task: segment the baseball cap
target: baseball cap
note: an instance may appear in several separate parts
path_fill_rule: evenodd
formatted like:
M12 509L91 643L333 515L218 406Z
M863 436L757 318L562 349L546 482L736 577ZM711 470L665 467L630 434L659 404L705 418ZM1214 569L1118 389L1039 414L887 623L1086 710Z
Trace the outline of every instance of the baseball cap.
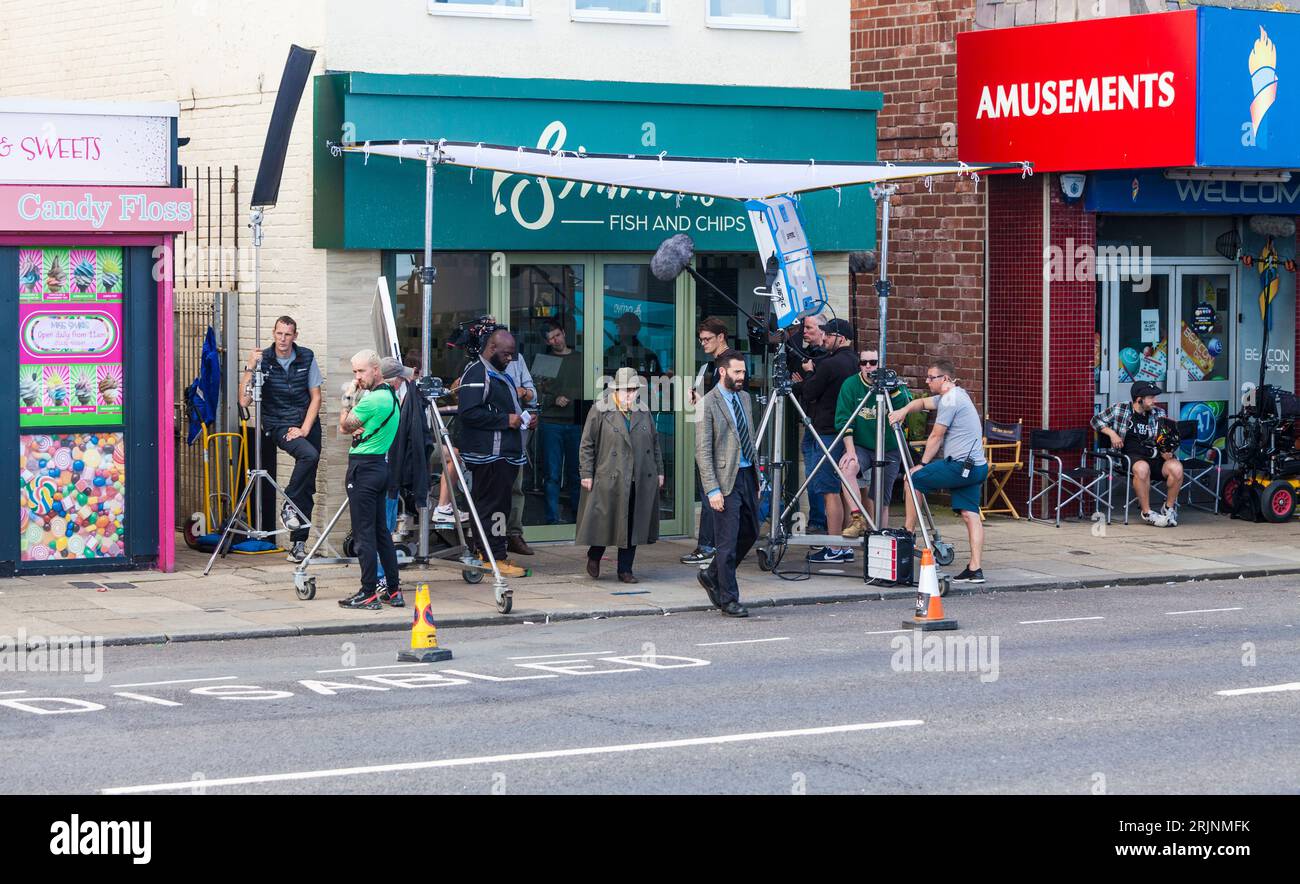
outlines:
M1130 402L1146 396L1156 396L1161 395L1164 391L1157 385L1151 382L1145 381L1136 381L1131 387Z
M837 335L849 340L853 340L853 331L852 327L847 320L837 318L829 320L821 326L824 333L831 335Z
M406 366L398 359L394 357L383 357L380 361L380 368L383 379L388 380L400 377L406 379L410 379L414 377L414 369Z

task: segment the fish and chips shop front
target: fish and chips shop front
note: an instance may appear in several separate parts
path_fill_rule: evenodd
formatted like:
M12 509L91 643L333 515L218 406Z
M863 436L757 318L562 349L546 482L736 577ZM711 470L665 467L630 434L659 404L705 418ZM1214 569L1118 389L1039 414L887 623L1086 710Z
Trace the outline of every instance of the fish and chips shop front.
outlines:
M0 364L14 382L0 386L0 441L17 454L14 477L0 483L0 577L27 574L174 567L173 492L173 389L170 251L174 234L193 227L192 194L178 186L176 103L119 104L0 99L0 329Z

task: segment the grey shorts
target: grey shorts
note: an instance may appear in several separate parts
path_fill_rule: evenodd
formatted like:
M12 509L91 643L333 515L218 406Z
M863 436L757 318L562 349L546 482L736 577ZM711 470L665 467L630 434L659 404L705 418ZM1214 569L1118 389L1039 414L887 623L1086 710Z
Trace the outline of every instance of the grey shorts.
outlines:
M893 488L898 478L901 467L901 459L900 452L896 449L886 449L884 458L882 483L884 490L884 500L888 503L892 498ZM875 469L866 465L872 461L873 450L854 444L860 466L859 482L861 486L868 488L870 494L874 495L875 491L872 481L875 475Z

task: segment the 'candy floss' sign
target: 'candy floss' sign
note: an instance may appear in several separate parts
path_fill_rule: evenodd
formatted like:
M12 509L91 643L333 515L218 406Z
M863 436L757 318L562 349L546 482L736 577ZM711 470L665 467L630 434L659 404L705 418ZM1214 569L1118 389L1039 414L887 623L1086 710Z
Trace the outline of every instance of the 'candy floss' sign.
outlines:
M127 188L9 185L0 185L0 230L92 233L101 232L142 232L175 233L192 230L194 226L193 191L183 188L139 187Z

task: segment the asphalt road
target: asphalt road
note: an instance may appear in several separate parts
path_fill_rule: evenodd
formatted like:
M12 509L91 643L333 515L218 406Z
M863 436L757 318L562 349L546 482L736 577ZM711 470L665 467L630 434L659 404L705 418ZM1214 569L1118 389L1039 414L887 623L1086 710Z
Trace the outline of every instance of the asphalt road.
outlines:
M911 611L906 601L766 609L745 621L708 613L440 631L455 660L435 665L396 666L400 633L104 649L102 679L88 682L81 674L0 673L0 791L24 793L100 792L549 794L554 793L1296 793L1300 780L1300 590L1287 578L948 598L960 632L929 634L929 646L898 630Z

